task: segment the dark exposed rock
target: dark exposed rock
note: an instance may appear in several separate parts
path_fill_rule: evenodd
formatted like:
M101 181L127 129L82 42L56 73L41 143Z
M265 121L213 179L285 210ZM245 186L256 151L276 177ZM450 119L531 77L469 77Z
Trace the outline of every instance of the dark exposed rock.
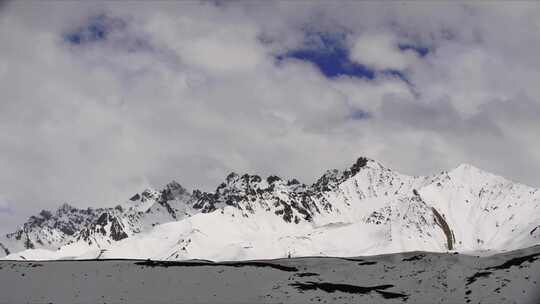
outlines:
M447 241L447 246L448 250L453 250L453 246L455 242L454 235L448 224L444 218L436 209L432 207L431 209L432 209L436 224L442 229L446 237Z
M153 196L153 194L149 191L151 190L146 190L141 193L141 201L143 201L143 202L147 200L152 198Z
M31 240L30 239L26 233L25 237L26 235L24 246L27 249L34 249L35 247Z
M403 293L389 292L384 290L394 287L394 285L386 284L388 285L382 285L367 287L354 285L344 284L339 284L324 282L308 282L304 283L296 282L289 285L301 290L305 291L310 290L321 290L328 293L333 293L337 291L346 293L357 294L365 294L369 293L374 292L378 293L386 299L393 298L400 298L406 300L409 296Z
M164 207L173 219L177 219L176 210L168 202L185 196L189 196L187 190L175 181L173 181L168 184L165 187L160 193L157 199L157 203Z
M376 225L388 223L390 220L390 216L392 215L392 211L390 207L386 207L378 211L374 211L366 218L366 223L376 224Z
M195 209L199 209L202 213L206 213L211 212L216 210L215 204L216 198L215 194L213 193L204 192L199 190L194 190L192 195L193 201L194 202L192 207Z
M350 168L342 172L336 169L326 171L313 185L312 187L315 191L322 192L326 192L331 191L344 181L354 176L364 168L370 160L364 157L360 157Z
M62 214L68 213L75 209L77 209L67 203L65 203L61 205L61 206L57 211L57 215Z
M238 174L234 173L236 172L231 172L228 176L227 174L226 181L229 182L233 181L233 180L238 178Z
M136 265L151 267L166 267L164 268L173 267L214 267L218 266L235 267L256 267L271 268L282 271L289 272L296 272L299 270L295 267L292 267L273 263L253 261L229 262L221 262L199 261L194 262L188 261L163 261L145 260L147 261L135 262Z
M96 224L102 226L103 226L107 225L109 217L109 215L108 213L104 213L97 219Z
M91 242L91 237L94 233L98 233L104 236L108 236L113 240L117 241L128 237L127 233L124 230L124 228L120 221L116 216L112 215L108 212L103 212L96 221L92 223L87 227L82 230L79 234L79 238L88 242ZM110 225L109 229L109 234L107 234L107 230L104 228Z
M163 200L158 200L158 203L166 208L167 212L175 219L177 219L177 216L175 211L168 202L167 200L161 199Z
M535 236L535 232L539 237L540 235L540 225L538 226L537 226L530 231L529 233L531 236Z
M345 180L346 179L357 174L360 170L366 166L368 162L368 159L364 157L361 157L357 159L357 160L350 169L346 170L343 175L344 175Z
M484 271L482 272L478 272L467 278L466 281L467 282L466 285L469 285L476 281L478 278L487 277L493 273L488 271Z
M281 181L281 178L277 176L272 175L267 177L267 181L270 185L271 184L277 181Z
M313 187L315 191L322 192L326 192L330 191L336 187L339 183L341 178L340 177L340 173L338 170L334 169L335 170L330 170L328 171L324 174L314 183Z
M422 260L425 256L425 254L419 254L408 258L403 258L402 261L415 261Z
M290 180L287 182L287 184L288 186L293 185L297 185L301 183L296 179L294 178Z
M183 187L177 182L173 180L173 181L167 184L163 192L167 192L169 195L173 195L168 199L172 199L176 196L181 195L187 193L187 190Z
M48 220L52 217L52 213L50 211L46 210L42 210L39 215L43 218L43 219Z
M4 245L1 243L0 244L0 249L2 249L4 251L5 255L9 255L10 254L10 250Z
M521 257L514 258L507 261L502 264L495 266L487 268L489 270L496 270L507 269L513 266L515 266L520 267L523 263L528 262L530 263L540 258L540 253L535 253L537 254L533 254Z
M124 231L123 226L122 226L117 218L114 218L112 222L111 221L110 236L113 240L118 241L128 237L127 233Z
M357 264L362 266L366 265L374 265L378 263L374 261L364 261L366 262L361 262Z
M319 274L315 273L307 272L303 272L305 273L298 273L294 276L301 277L317 276L319 276Z
M61 231L65 234L69 236L73 235L75 232L75 230L71 228L73 227L67 226L63 226L63 225L58 227L60 230Z

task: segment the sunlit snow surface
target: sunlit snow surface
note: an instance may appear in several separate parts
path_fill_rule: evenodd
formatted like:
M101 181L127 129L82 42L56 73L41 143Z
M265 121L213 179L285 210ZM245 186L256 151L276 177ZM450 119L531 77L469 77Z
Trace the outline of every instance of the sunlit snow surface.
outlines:
M540 246L484 257L447 253L414 252L352 258L317 257L216 263L202 260L181 261L122 260L34 261L0 261L0 303L231 303L525 303L540 304Z

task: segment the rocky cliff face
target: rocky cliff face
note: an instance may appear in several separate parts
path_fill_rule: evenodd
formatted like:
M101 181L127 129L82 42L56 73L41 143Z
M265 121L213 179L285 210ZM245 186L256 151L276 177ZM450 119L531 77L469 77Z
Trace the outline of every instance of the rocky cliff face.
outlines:
M276 176L262 177L256 175L231 173L212 193L195 190L191 192L173 181L160 190L147 189L114 208L79 209L65 204L54 212L44 211L32 217L14 232L0 238L0 255L59 258L65 255L91 257L94 251L101 257L155 257L168 259L201 258L228 259L281 257L289 254L318 255L347 255L391 252L407 250L459 251L513 249L540 243L540 190L514 183L468 165L463 165L451 171L425 177L412 177L395 172L370 159L360 157L352 166L344 170L329 170L312 185L306 185L294 179L286 180Z

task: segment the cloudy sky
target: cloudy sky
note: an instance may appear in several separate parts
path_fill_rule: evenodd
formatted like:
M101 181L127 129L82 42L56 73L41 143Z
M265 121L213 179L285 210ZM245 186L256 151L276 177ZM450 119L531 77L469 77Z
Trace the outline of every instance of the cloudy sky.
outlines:
M408 175L432 174L465 162L535 187L540 185L540 6L534 3L436 4L425 2L403 3L302 2L292 1L265 3L252 1L228 2L97 3L16 1L0 3L0 231L7 231L41 209L51 209L66 201L76 206L112 206L148 186L160 187L173 178L188 188L211 190L231 171L297 177L309 184L326 169L346 167L363 154Z

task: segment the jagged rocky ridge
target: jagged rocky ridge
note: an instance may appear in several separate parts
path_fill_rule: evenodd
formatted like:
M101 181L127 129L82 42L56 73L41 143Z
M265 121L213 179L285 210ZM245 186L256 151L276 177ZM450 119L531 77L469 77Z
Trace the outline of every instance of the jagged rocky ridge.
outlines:
M174 259L198 258L217 259L275 258L291 255L322 255L349 256L415 250L448 251L510 250L540 243L540 191L485 172L469 165L462 165L453 170L426 177L412 177L395 172L370 159L361 157L347 170L329 170L312 185L306 185L295 179L287 180L274 176L263 178L257 175L230 173L213 193L196 190L190 192L174 181L159 191L148 189L131 197L128 201L113 208L79 209L65 204L54 212L43 210L37 216L33 216L16 231L0 238L0 256L16 259L40 259L114 257Z

